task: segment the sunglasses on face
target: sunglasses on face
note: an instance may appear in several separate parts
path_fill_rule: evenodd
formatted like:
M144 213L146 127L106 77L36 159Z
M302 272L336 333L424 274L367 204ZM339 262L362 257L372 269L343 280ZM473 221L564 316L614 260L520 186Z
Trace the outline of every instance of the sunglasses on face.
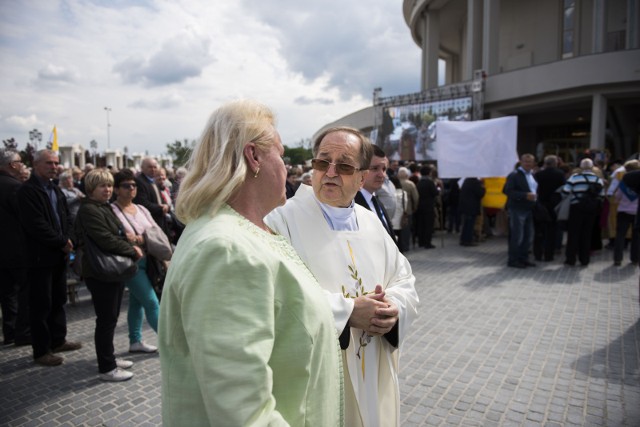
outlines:
M123 188L129 190L137 188L137 184L133 183L123 183L125 184L120 184L120 188Z
M337 173L341 175L353 175L357 171L361 169L346 163L332 163L328 161L320 159L312 159L311 163L313 169L319 171L324 172L328 171L329 167L332 165L334 166Z

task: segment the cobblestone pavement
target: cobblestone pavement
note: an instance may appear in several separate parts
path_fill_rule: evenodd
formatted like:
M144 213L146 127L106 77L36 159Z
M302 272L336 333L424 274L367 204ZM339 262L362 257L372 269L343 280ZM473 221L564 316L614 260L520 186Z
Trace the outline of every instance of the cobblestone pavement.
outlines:
M416 286L421 299L419 315L408 336L402 355L400 376L403 426L640 426L640 339L638 271L634 265L612 266L612 252L605 250L595 254L589 267L564 267L560 256L556 261L521 270L506 267L506 240L500 237L492 238L477 247L459 247L453 235L435 238L438 249L413 251L408 254L417 278ZM33 364L29 347L5 347L0 350L0 426L155 426L161 424L159 359L157 355L129 355L126 325L126 298L116 332L115 347L118 355L134 361L134 379L124 383L105 383L98 381L93 342L94 313L87 291L82 286L76 306L68 306L69 339L83 341L82 350L65 354L65 364L47 369ZM151 343L157 342L153 331L145 325L144 338Z

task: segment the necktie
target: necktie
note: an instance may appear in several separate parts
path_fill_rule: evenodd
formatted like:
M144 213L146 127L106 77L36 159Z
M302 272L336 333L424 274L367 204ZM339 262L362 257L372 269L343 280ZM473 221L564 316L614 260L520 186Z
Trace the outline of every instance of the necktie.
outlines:
M375 208L377 214L380 220L387 231L389 232L390 229L380 205L375 195L373 195L372 198L372 202Z

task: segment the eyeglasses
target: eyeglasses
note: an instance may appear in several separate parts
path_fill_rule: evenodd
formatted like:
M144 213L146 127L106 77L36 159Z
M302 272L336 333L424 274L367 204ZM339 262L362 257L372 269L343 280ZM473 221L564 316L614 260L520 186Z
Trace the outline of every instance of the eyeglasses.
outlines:
M120 184L120 186L118 187L123 188L129 190L137 188L137 184L133 183L123 183L125 184Z
M332 163L328 161L320 159L312 159L312 168L317 171L326 172L332 164L334 166L337 173L341 175L353 175L357 171L361 169L346 163Z

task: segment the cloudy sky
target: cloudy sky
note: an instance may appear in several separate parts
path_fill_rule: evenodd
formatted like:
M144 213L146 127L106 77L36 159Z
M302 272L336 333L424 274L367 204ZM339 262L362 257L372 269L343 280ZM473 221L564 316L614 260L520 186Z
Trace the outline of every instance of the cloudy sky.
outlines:
M210 113L223 102L239 98L254 98L271 106L278 114L278 127L284 144L295 147L301 139L310 138L321 126L352 112L371 105L373 88L383 87L382 97L419 91L420 50L414 43L402 18L402 0L326 0L310 2L293 0L0 0L0 135L2 139L15 138L22 149L29 140L29 131L35 128L42 132L44 145L55 123L60 145L82 144L88 149L90 140L96 140L101 151L107 147L107 106L110 123L110 146L135 152L164 153L168 142L198 137Z

